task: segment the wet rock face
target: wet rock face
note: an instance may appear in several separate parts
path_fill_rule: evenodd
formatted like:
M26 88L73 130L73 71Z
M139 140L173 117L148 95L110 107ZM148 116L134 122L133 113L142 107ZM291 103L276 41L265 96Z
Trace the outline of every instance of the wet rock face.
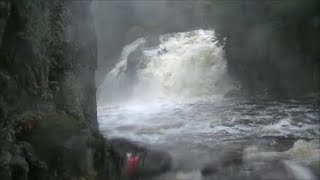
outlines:
M11 2L10 4L9 0L5 0L7 1L1 1L0 4L0 11L1 9L0 18L0 47L2 43L2 40L4 34L5 28L6 27L8 18L10 14L10 8Z
M96 38L91 14L89 1L68 1L58 0L48 1L44 0L30 1L6 0L0 2L0 135L0 180L15 180L72 179L76 178L95 179L111 179L116 176L114 168L110 153L110 147L106 144L105 140L97 131L94 73L96 68Z

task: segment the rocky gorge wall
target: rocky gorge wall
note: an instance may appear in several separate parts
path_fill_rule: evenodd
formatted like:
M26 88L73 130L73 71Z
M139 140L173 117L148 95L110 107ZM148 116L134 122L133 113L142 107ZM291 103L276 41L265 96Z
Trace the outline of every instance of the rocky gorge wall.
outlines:
M80 179L112 179L116 177L117 172L110 147L98 131L96 108L95 70L97 66L97 43L91 10L91 1L36 0L34 1L4 0L0 2L0 180L7 180L47 179L58 180Z

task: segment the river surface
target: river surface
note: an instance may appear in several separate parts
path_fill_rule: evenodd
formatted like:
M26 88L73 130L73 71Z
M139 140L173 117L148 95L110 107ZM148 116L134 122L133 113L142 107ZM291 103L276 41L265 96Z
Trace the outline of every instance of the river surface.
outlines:
M191 141L195 143L205 143L212 140L223 139L252 137L277 136L304 138L316 138L320 136L319 122L319 116L320 110L318 106L300 102L252 101L237 99L220 98L197 100L183 103L181 102L174 102L166 103L162 102L144 103L130 103L119 106L111 107L99 107L99 120L101 131L111 137L114 136L127 137L136 140L150 143L165 144L186 142Z
M194 180L201 179L200 170L206 163L210 163L224 152L230 151L239 152L251 152L241 154L248 159L261 158L270 159L275 158L295 161L289 163L290 168L299 175L303 174L304 176L294 176L299 178L316 179L304 166L320 163L320 145L319 141L320 133L319 125L320 121L320 106L307 102L291 100L285 101L257 100L239 97L233 98L226 96L227 92L239 90L240 85L228 75L227 62L224 56L223 46L217 41L213 30L196 30L191 32L173 33L160 36L158 46L149 47L145 38L138 39L124 48L117 64L107 75L103 83L98 89L98 119L101 132L109 138L118 137L124 137L170 153L173 158L173 169L170 173L158 178L167 180L182 179ZM253 153L252 152L253 147L260 148ZM294 164L297 162L303 164L302 166ZM266 152L260 154L256 152Z
M99 117L99 123L102 133L110 138L115 137L122 137L138 141L170 152L174 159L175 167L183 172L195 171L195 174L179 175L190 177L196 179L200 177L199 170L202 166L213 158L221 151L230 151L243 148L243 145L256 144L264 143L265 139L270 140L273 138L277 140L282 139L277 148L279 150L289 150L292 146L292 139L318 139L320 136L319 122L320 106L295 101L287 102L265 101L250 101L242 99L237 99L218 97L205 98L187 102L179 102L127 103L120 106L108 107L99 107L98 111Z

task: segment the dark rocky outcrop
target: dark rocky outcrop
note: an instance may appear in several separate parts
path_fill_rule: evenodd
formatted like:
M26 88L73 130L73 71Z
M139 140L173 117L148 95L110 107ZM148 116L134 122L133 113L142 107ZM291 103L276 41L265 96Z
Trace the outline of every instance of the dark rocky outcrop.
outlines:
M110 147L97 130L96 104L95 74L97 55L97 44L93 20L90 9L90 1L37 0L33 1L3 0L0 4L0 180L42 180L47 179L56 180L86 179L114 179L117 174L116 167Z

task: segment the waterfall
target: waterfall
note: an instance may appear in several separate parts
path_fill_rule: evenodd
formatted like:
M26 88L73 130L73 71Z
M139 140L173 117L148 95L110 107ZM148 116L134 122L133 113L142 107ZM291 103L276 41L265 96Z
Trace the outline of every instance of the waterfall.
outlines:
M160 44L155 47L145 47L146 40L143 38L138 39L124 48L119 62L110 73L108 73L98 93L99 103L109 103L118 100L138 99L148 101L161 99L181 97L185 98L198 97L203 97L218 94L224 94L233 89L234 84L228 75L227 68L227 62L224 56L223 46L220 45L216 38L214 30L196 30L188 32L171 33L160 36Z

